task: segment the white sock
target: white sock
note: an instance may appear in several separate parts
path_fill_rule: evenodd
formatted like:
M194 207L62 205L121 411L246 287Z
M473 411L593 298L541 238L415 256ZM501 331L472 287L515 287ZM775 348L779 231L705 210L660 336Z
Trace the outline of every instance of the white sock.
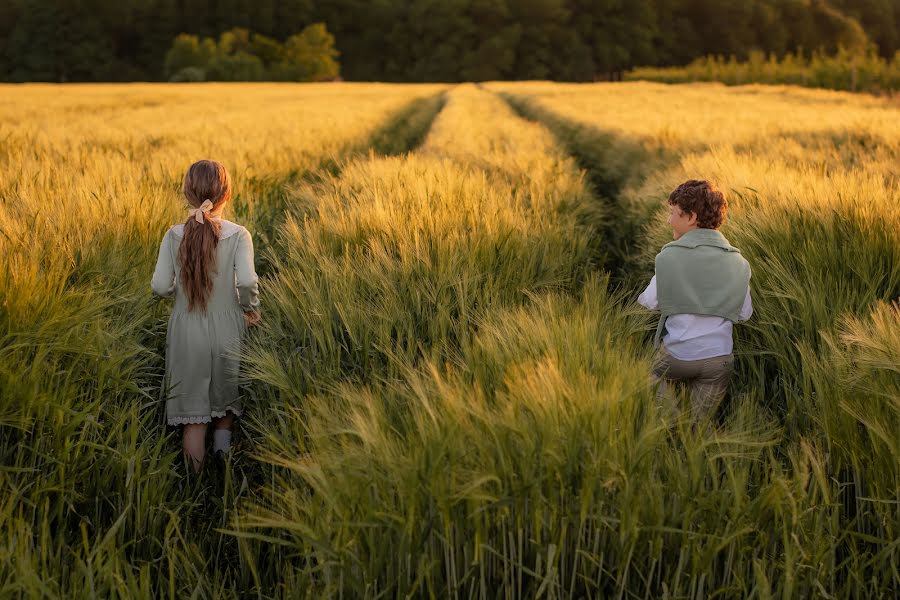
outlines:
M214 429L214 452L221 450L227 454L230 452L231 431L227 429Z

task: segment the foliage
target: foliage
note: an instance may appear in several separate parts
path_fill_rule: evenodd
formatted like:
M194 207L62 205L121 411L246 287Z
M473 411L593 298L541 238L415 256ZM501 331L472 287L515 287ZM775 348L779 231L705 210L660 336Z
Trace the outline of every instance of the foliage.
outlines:
M320 81L333 79L338 76L337 52L334 48L334 38L320 22L306 27L300 33L290 37L283 46L273 39L238 28L226 31L221 34L217 43L209 38L199 39L196 35L182 34L176 37L166 56L166 72L171 81L183 80L185 67L203 71L203 79L211 81L258 81L271 79L286 81ZM196 71L192 71L190 77L196 76Z
M859 50L871 39L882 58L890 59L900 47L900 4L895 0L748 0L740 2L713 2L709 0L441 0L382 0L375 2L356 0L108 0L10 0L0 4L0 79L61 81L166 80L178 70L166 70L165 54L179 32L217 40L223 32L238 29L255 32L242 50L260 58L267 69L276 61L270 45L288 39L312 23L323 23L334 36L346 79L392 81L479 81L503 79L547 79L584 81L617 78L632 67L683 65L705 55L733 55L743 61L753 49L781 57L788 53L823 51L832 55L840 45Z
M732 55L727 61L721 56L709 56L698 59L684 67L651 68L645 67L632 70L625 77L630 80L645 80L672 83L682 83L694 81L719 81L729 85L741 85L753 83L778 84L789 84L850 91L887 92L900 90L900 50L889 62L871 51L862 55L854 54L842 48L834 56L815 51L809 59L800 54L788 54L779 60L771 53L767 59L762 52L752 52L746 62L740 62Z
M180 34L173 42L172 46L166 55L165 64L165 70L170 78L184 69L188 68L199 69L205 73L205 70L216 55L218 48L213 40L206 38L201 42L197 36L185 34Z
M306 27L303 31L287 39L280 54L279 60L272 68L273 79L288 81L322 81L336 78L339 73L339 66L337 60L338 53L334 48L334 38L321 22Z
M203 68L189 66L181 69L170 78L170 82L201 82L206 80L206 73Z

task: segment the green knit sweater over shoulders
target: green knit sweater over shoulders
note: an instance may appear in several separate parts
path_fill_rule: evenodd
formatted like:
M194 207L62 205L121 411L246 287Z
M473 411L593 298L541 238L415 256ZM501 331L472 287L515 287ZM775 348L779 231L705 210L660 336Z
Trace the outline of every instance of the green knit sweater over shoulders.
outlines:
M658 345L668 316L674 314L692 314L717 316L737 322L748 289L751 272L749 264L737 248L733 247L718 230L698 228L687 232L678 239L665 245L655 259L658 303L661 316L653 345Z

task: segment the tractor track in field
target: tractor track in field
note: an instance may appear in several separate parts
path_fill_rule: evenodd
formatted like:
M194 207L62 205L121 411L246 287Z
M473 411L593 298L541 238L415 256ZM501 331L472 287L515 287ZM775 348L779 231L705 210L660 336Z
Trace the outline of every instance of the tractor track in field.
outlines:
M377 156L393 156L413 151L421 144L446 101L446 89L433 95L415 99L391 114L363 143L351 145L340 156L325 156L314 168L289 172L282 177L248 181L252 194L263 209L258 214L236 215L238 222L252 222L258 274L261 286L262 312L266 313L266 286L279 275L272 258L279 252L279 231L289 214L294 190L297 186L318 181L326 176L338 176L348 162L373 154ZM265 470L260 463L248 458L245 451L234 456L230 464L210 480L195 483L207 487L204 493L215 499L212 504L198 507L191 512L192 516L210 523L225 522L244 500L253 498L266 480ZM249 558L258 563L267 559L265 546L248 549L247 543L222 531L202 536L215 548L213 556L216 570L233 569L236 574L231 582L242 587L257 587L261 581L249 579L247 571L241 568L241 563ZM275 400L269 384L251 378L241 386L252 407L258 405L262 397L265 403ZM249 441L255 438L251 417L250 424L238 419L236 427L250 426L251 430L238 436ZM250 441L251 454L254 444Z
M260 186L259 192L265 197L266 215L261 219L255 218L254 241L257 248L257 272L262 279L273 274L272 264L269 253L278 251L276 237L289 211L292 197L291 190L302 184L319 181L325 176L338 176L349 161L363 157L369 152L377 156L394 156L414 151L423 141L437 116L445 105L447 90L442 90L436 94L415 99L388 116L384 123L373 132L365 142L348 147L341 155L323 157L315 167L304 171L293 171L276 180L252 182Z
M603 246L606 251L601 265L610 275L612 282L620 286L633 287L635 283L633 278L644 233L643 226L646 216L622 200L621 196L629 180L629 175L615 170L603 162L604 154L599 157L588 149L596 150L598 143L611 151L614 143L621 144L614 133L601 131L592 126L574 122L536 107L533 102L509 92L494 92L507 103L516 115L528 121L536 123L550 131L562 148L573 157L578 165L586 173L586 180L596 199L602 203L607 217L595 233L607 242ZM639 157L644 151L636 144L629 148L629 153Z

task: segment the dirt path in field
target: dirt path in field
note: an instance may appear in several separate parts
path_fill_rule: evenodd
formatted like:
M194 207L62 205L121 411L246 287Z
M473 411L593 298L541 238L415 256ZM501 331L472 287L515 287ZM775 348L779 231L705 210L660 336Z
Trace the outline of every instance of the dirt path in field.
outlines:
M244 216L241 222L248 221L254 234L254 242L257 258L257 272L261 279L273 274L271 256L273 252L277 252L277 237L279 228L284 222L292 200L292 190L302 184L319 179L325 173L333 175L339 174L347 162L370 152L383 156L395 155L412 151L422 143L434 120L446 102L446 90L434 95L415 99L390 116L364 143L348 148L341 156L323 156L317 167L309 170L292 172L277 180L250 181L249 186L265 209L256 214ZM243 217L237 214L239 220Z
M279 180L264 182L256 191L267 210L249 220L253 228L258 274L260 278L262 309L265 315L269 298L266 292L269 283L278 276L276 262L272 259L281 251L279 233L290 213L295 191L298 187L318 180L327 175L338 175L350 161L372 154L376 156L392 156L414 151L424 140L437 116L445 105L447 90L431 96L415 99L389 117L365 142L338 157L324 157L316 169L292 173ZM261 489L267 478L264 465L248 457L246 451L235 455L231 467L208 493L217 498L214 507L205 514L196 516L210 523L227 523L241 503L256 500L257 490ZM245 560L261 561L263 556L257 548L251 548L248 543L225 532L216 532L212 541L216 549L212 566L220 572L226 566L236 574L232 584L248 589L260 585L241 564ZM270 384L252 378L244 389L254 404L275 402L277 393ZM251 455L260 439L255 436L257 427L241 419L237 421L238 428L248 427L241 435Z
M622 200L621 195L626 186L649 175L659 164L649 160L643 148L637 144L627 144L613 133L601 131L592 126L570 121L540 110L527 99L508 92L494 92L506 102L519 117L537 123L548 129L585 172L587 180L598 201L602 203L607 216L597 235L607 242L604 266L614 284L630 288L636 286L635 275L638 264L638 254L643 245L644 237L643 227L649 216L641 213L638 208ZM603 161L615 144L615 152L625 152L633 158L634 167L628 171L620 170ZM644 164L652 164L654 168L640 168ZM598 146L607 147L598 153Z

